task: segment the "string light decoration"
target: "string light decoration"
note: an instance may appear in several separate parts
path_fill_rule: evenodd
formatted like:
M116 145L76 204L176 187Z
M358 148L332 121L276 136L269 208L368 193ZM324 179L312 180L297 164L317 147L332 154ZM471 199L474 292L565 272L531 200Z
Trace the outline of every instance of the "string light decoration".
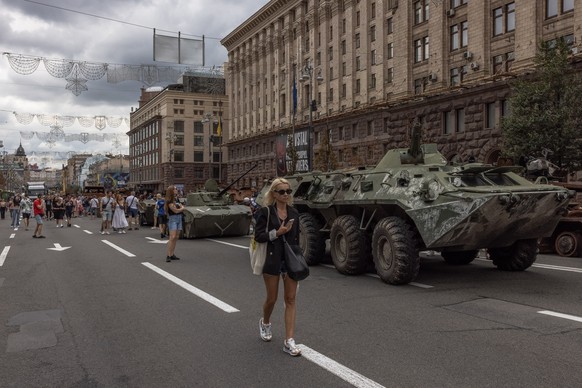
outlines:
M128 127L130 122L129 118L112 116L95 116L91 117L87 116L63 116L57 115L37 114L17 112L13 112L14 115L18 123L25 125L31 124L35 117L41 125L48 126L53 126L70 127L77 121L82 126L88 128L94 126L99 130L103 130L108 126L114 128L118 128L123 122Z
M149 86L162 83L174 83L185 72L197 72L209 75L219 75L224 76L223 66L203 67L196 67L144 65L112 64L63 59L54 59L4 52L12 69L20 75L30 75L37 70L41 61L50 75L56 78L64 78L67 82L66 89L71 91L74 95L78 96L84 91L88 90L86 84L88 80L96 81L107 75L107 83L117 83L125 81L137 81Z
M71 142L78 141L85 144L91 141L104 142L110 139L115 148L116 147L121 144L120 140L117 138L118 134L93 134L85 132L73 134L66 134L60 129L56 127L54 128L51 127L51 132L24 131L20 131L21 138L25 140L32 140L35 136L40 140L47 143L54 144L58 141Z

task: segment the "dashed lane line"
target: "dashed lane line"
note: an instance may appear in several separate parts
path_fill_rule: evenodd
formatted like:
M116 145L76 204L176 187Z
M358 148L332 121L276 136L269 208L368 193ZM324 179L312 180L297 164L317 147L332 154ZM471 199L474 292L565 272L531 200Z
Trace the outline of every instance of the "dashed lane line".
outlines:
M182 280L171 274L148 262L144 262L141 264L148 268L188 291L209 303L228 313L240 312L239 310L230 305L199 289Z
M560 313L546 310L541 310L543 311L538 311L538 313L542 314L556 317L570 320L578 322L582 322L582 317L580 317L572 315Z
M15 237L16 234L14 233L12 233L9 238L10 239L16 238Z
M6 259L8 253L10 249L10 246L5 246L3 250L0 254L0 267L3 266L4 263Z
M108 245L118 251L129 257L135 257L135 255L128 251L112 243L107 240L100 240L104 243Z
M94 233L88 230L83 230L83 233L84 231L87 235L88 234L92 235Z

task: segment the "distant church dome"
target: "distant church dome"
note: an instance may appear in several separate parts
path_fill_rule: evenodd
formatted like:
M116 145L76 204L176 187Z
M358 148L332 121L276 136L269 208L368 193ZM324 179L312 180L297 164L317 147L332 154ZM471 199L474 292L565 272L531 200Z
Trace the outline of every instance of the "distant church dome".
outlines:
M21 142L20 144L16 151L15 156L19 156L26 157L26 154L23 148Z

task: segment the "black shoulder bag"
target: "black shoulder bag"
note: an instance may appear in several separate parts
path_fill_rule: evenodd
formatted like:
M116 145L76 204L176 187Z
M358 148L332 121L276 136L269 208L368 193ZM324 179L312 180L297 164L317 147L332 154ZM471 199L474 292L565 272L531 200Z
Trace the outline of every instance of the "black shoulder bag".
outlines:
M288 243L284 235L282 235L283 243L284 247L285 263L287 270L288 276L292 279L296 281L300 281L305 279L309 276L310 272L305 258L302 250L299 245L293 245ZM278 220L280 218L277 216ZM279 221L279 222L281 226L281 222Z

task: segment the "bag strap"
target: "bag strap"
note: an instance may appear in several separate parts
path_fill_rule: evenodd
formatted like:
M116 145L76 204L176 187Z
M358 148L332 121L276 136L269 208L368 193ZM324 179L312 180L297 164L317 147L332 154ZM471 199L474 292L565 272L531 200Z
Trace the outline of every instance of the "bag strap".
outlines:
M270 206L267 206L268 215L266 224L265 231L268 236L269 233L268 227L270 220Z

